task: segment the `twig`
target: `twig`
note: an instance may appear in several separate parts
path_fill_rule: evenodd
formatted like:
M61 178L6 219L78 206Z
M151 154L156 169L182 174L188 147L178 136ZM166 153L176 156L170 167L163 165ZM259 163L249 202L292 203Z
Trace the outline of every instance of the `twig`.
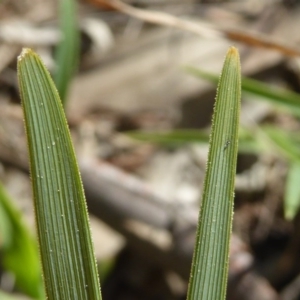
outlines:
M136 18L142 19L144 21L188 31L194 33L203 37L216 38L216 37L229 39L236 42L241 42L253 46L268 49L275 50L287 56L300 56L300 50L292 47L286 46L272 39L265 35L249 33L228 29L221 28L220 26L208 24L204 22L196 21L198 22L185 20L166 13L135 8L118 0L87 0L97 6L105 6Z
M175 16L166 13L146 10L136 8L122 2L118 0L105 0L100 2L106 2L107 5L110 5L111 8L126 14L142 20L148 22L162 25L172 27L189 31L199 35L203 37L220 37L221 35L219 31L209 27L209 25L203 22L195 22L181 19ZM95 4L99 3L100 0L88 0Z

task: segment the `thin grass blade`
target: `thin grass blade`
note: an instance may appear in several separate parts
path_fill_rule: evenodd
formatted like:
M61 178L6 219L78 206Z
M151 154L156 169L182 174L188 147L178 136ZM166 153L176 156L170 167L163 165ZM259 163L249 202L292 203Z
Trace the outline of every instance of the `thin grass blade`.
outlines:
M25 125L29 149L31 173L37 226L47 299L64 300L68 299L89 300L97 300L101 298L97 269L94 256L86 205L82 184L75 155L62 105L52 79L37 55L29 49L24 49L18 60L18 76L23 109L25 118Z
M208 144L209 138L209 134L202 130L186 129L177 129L179 130L174 130L166 132L152 132L146 131L148 132L138 131L131 131L125 132L129 137L145 142L149 142L167 146L173 146L180 145L188 143L199 143Z
M78 64L79 48L79 30L76 19L77 15L76 6L76 0L60 0L59 3L60 20L60 24L62 35L62 39L58 46L57 46L55 55L56 59L56 64L57 68L54 76L54 80L56 85L63 104L65 104L67 97L68 90L70 83Z
M293 220L297 213L298 213L300 206L300 187L299 183L300 177L300 163L299 161L297 162L291 162L287 178L285 191L284 212L285 218L288 220Z
M242 91L247 92L259 97L259 99L265 100L274 104L280 105L282 107L286 109L291 113L299 117L300 115L300 94L287 90L276 88L253 79L242 77ZM192 67L186 67L186 69L189 73L201 78L206 79L213 83L217 84L218 80L218 76L214 74Z
M265 143L269 144L269 148L275 150L286 158L291 161L298 161L300 164L300 154L299 145L291 134L284 130L280 128L273 126L265 126L260 129L262 134L264 135Z
M126 135L132 138L142 142L152 143L167 147L174 147L183 145L191 143L200 144L208 144L209 140L209 135L206 130L186 129L176 129L171 131L165 132L156 131L152 132L135 130L137 131L127 131ZM252 131L243 127L239 127L239 152L244 153L256 153L260 152L264 150L260 145Z
M270 141L272 143L273 149L277 150L281 154L289 161L289 169L286 181L284 201L284 212L286 220L291 220L295 217L299 210L300 206L300 187L299 183L300 177L300 156L299 143L298 136L294 136L294 135L285 131L285 130L274 127L269 126L262 128L263 132Z
M231 47L228 52L226 57L220 79L214 111L212 130L211 134L207 168L205 179L195 246L187 298L189 300L218 300L225 299L227 286L228 267L229 245L232 226L234 187L238 146L238 136L241 90L240 64L238 52L235 48Z

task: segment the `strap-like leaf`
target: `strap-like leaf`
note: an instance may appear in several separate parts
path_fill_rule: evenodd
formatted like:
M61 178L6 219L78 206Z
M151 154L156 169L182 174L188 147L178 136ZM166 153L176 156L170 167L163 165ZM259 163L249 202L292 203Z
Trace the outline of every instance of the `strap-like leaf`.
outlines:
M77 24L77 20L76 0L60 0L59 3L59 17L61 31L62 35L62 39L56 49L55 55L56 61L56 71L54 77L55 83L59 92L61 99L64 105L66 103L69 85L71 80L78 65L79 48L80 40L79 33L79 29Z
M242 80L242 88L243 92L247 92L253 95L258 99L264 100L269 102L273 104L277 104L281 107L289 110L289 112L297 116L300 116L300 94L292 91L274 87L254 79L243 77ZM184 68L190 73L194 75L208 80L213 83L218 83L218 76L214 74L196 68L190 67Z
M286 182L285 197L284 206L284 210L285 218L288 220L293 220L297 213L298 213L300 206L300 187L299 183L300 173L300 165L299 161L291 161L290 166Z
M188 292L188 299L197 300L218 300L225 299L227 283L229 246L232 224L234 190L234 186L238 145L238 135L241 89L240 66L238 51L232 47L227 54L220 79L214 112L207 168L205 180L195 247Z
M24 112L30 159L30 164L37 226L47 299L59 300L74 299L82 300L101 299L97 270L93 250L87 214L86 204L79 172L64 112L57 91L51 78L38 56L29 49L24 49L18 60L18 74L22 103Z
M183 145L191 143L204 144L208 144L209 140L209 135L206 130L192 129L177 129L165 132L155 131L154 132L148 131L127 131L126 134L130 137L139 141L146 142L155 143L164 146L169 146L174 147ZM265 150L260 144L255 134L250 130L241 126L239 129L239 153L256 153Z
M291 220L296 216L300 207L300 187L299 183L300 169L300 155L298 137L287 131L276 127L267 126L262 128L262 133L267 137L266 142L271 142L274 149L284 156L289 162L289 168L288 175L286 181L284 203L284 211L286 219Z
M16 284L17 287L28 295L37 299L43 299L44 297L42 281L40 264L38 256L38 250L36 240L31 235L29 231L23 223L21 217L21 213L15 208L11 199L0 182L0 215L1 261L5 270L10 272L14 275ZM0 292L0 299L5 299L2 297Z

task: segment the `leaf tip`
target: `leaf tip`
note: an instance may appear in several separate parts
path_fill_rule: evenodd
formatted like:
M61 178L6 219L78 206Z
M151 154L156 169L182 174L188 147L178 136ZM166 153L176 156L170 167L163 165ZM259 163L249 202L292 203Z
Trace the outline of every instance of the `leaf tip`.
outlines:
M232 45L229 49L227 54L230 55L235 56L239 56L239 53L237 48L233 46Z
M21 53L18 57L18 62L20 62L29 54L34 52L29 48L23 48Z
M225 60L234 68L238 68L238 73L240 73L240 67L241 69L240 63L240 59L239 52L237 48L233 46L232 46L228 49Z

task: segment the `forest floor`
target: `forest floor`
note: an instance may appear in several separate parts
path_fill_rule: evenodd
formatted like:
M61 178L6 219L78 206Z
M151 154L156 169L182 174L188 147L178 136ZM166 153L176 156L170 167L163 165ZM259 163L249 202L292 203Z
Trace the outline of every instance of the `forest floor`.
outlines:
M300 48L299 44L300 6L296 1L207 1L203 4L196 0L126 1L136 8L135 17L112 7L105 6L106 1L83 1L78 2L78 19L80 34L80 62L68 92L66 111L81 171L89 208L96 254L100 267L102 292L105 300L145 299L185 299L203 180L205 173L208 145L200 136L209 132L216 88L205 80L197 78L184 69L188 65L219 75L228 46L234 45L239 49L243 74L269 84L270 88L279 87L300 93ZM290 221L284 217L288 175L291 168L291 160L274 146L264 151L240 151L238 157L232 243L227 300L293 300L300 299L300 215L296 214ZM23 47L30 47L39 54L51 72L55 72L55 49L61 38L59 28L57 0L33 0L29 1L9 0L0 2L0 179L34 233L34 218L26 142L17 81L16 61ZM300 122L298 117L259 97L243 93L242 100L241 126L259 137L259 126L270 125L289 133L299 133ZM176 26L166 23L167 15L172 15L184 21ZM15 288L0 279L0 289L16 292ZM139 14L141 10L151 12L151 23ZM155 12L164 13L162 23ZM198 24L194 30L190 23ZM295 152L300 157L300 147ZM1 279L6 272L1 270Z

